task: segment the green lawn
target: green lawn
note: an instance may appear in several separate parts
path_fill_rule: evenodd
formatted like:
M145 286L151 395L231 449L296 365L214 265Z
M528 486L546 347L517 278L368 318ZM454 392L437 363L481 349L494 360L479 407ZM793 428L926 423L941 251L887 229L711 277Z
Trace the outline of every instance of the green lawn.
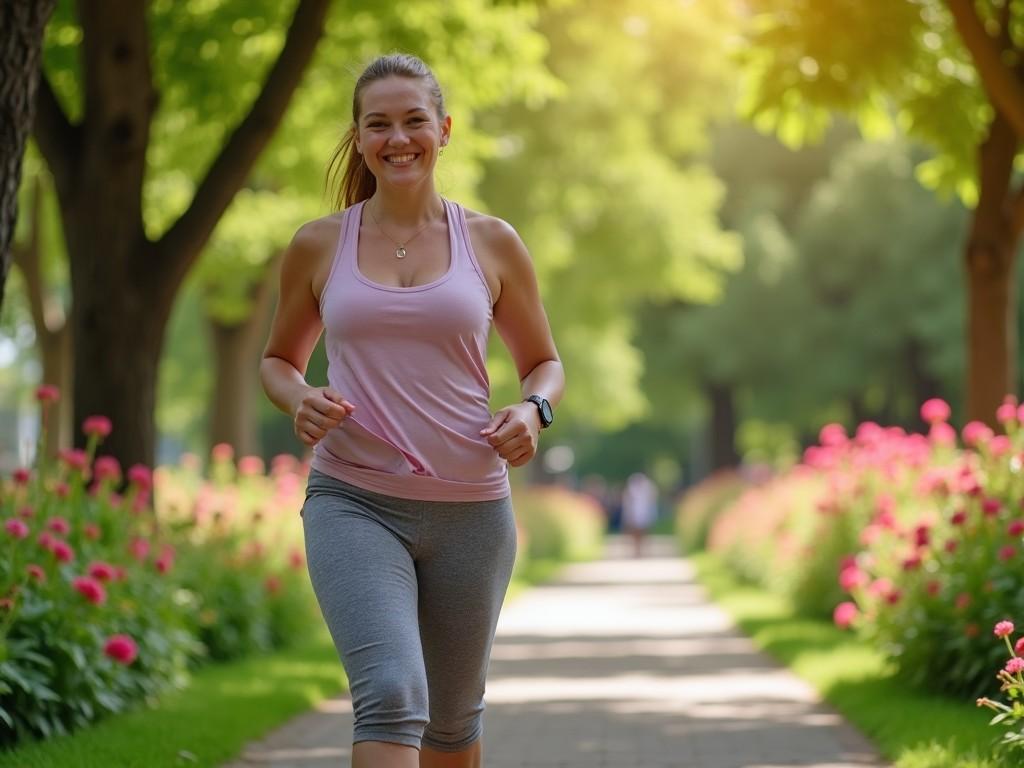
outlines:
M707 553L692 556L701 582L758 646L787 665L816 688L822 696L871 739L897 768L1007 768L1014 763L999 761L989 756L1000 732L987 724L992 713L970 703L910 689L893 678L881 653L830 624L794 617L784 600L777 595L738 583L720 562Z

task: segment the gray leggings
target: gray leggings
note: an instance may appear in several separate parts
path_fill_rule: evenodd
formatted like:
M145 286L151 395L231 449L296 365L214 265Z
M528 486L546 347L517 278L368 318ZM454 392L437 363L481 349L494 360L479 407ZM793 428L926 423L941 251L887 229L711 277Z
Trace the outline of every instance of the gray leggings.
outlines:
M515 525L510 498L479 502L412 501L363 490L313 470L309 477L303 515L307 560L312 586L348 677L355 718L353 741L382 741L451 752L466 749L480 737L486 672L497 619L510 577L516 550Z

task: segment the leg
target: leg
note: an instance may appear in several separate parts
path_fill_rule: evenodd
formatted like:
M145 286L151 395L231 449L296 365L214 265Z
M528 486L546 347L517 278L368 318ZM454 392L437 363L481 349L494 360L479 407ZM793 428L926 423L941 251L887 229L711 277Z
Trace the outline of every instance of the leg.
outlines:
M310 478L319 484L304 504L303 515L308 567L313 588L349 679L355 717L353 758L355 766L416 766L416 755L427 718L427 687L417 620L417 580L412 559L400 536L402 525L392 528L384 524L372 506L324 481Z
M483 700L488 659L500 608L508 585L515 554L515 524L509 499L499 501L457 504L436 512L428 510L417 568L420 584L420 630L430 697L430 720L424 735L420 768L475 768L481 765L481 743Z

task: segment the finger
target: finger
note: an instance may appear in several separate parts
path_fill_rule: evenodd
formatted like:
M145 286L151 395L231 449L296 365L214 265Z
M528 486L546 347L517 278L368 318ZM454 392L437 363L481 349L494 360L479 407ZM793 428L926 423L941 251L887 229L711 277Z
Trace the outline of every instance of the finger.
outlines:
M503 409L496 412L486 427L481 430L480 435L490 435L509 419L511 414L508 410Z
M494 433L489 436L488 440L492 446L497 446L502 445L511 440L519 440L524 438L528 435L528 431L525 425L514 420L510 420L504 424Z
M315 445L319 440L304 430L298 432L299 437L302 442L308 445Z
M532 449L528 446L527 446L515 452L514 452L509 460L509 462L515 466L518 466L528 461L532 457L533 453Z
M343 406L325 399L312 402L312 409L315 413L328 419L340 422L344 418L351 412Z
M341 395L332 389L328 388L324 388L322 391L325 398L342 407L348 414L356 407Z

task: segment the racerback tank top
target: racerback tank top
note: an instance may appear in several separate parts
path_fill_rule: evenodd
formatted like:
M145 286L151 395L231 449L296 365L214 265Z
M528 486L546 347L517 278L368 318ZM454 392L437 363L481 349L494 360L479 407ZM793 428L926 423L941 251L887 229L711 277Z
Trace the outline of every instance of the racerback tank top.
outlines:
M435 501L482 501L502 498L510 493L507 464L478 432L491 420L489 379L486 368L487 343L493 316L491 294L472 249L463 207L443 198L449 233L450 264L447 273L427 284L410 287L387 286L370 280L358 269L357 251L364 201L345 209L337 250L320 299L320 313L324 325L329 385L356 406L355 412L316 444L311 466L321 472L364 489L402 498Z

